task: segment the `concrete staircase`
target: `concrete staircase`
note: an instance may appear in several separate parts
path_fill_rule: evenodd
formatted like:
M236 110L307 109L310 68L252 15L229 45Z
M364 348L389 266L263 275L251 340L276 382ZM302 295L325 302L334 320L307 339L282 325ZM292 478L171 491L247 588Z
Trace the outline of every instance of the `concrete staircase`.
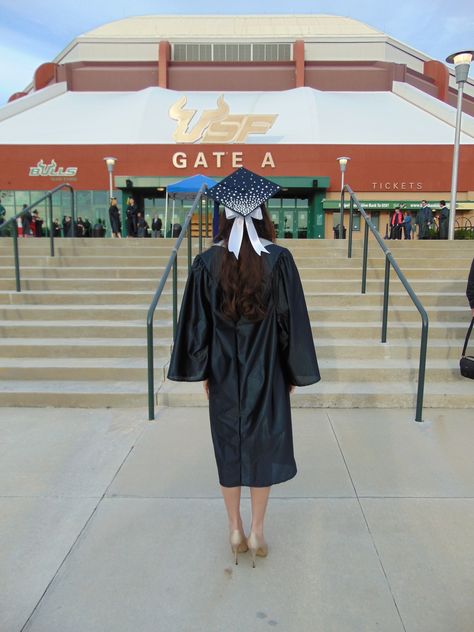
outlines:
M146 312L175 240L68 240L57 240L56 257L50 259L47 240L20 240L20 254L23 292L15 293L12 247L10 239L0 239L0 405L8 406L124 407L146 405ZM415 407L421 323L416 309L392 271L388 343L380 343L384 262L375 243L371 241L367 294L360 295L361 263L361 243L355 243L353 260L346 259L346 244L333 241L279 241L293 251L303 281L323 378L319 384L298 390L293 397L294 407ZM394 255L431 316L425 394L425 407L473 407L474 393L472 381L459 377L458 362L462 343L470 317L465 292L468 270L474 254L474 244L467 242L389 242ZM168 283L155 316L155 375L158 405L208 405L200 384L175 383L164 380L171 347L171 287ZM185 243L180 258L179 287L183 288L187 270Z

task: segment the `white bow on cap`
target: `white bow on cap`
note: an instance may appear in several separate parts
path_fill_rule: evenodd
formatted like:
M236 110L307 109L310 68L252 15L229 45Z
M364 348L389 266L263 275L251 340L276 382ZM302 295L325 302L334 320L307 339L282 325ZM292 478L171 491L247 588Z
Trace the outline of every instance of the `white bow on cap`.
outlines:
M234 219L234 221L228 241L228 250L234 253L235 257L238 259L243 238L244 226L246 226L248 235L251 243L256 253L260 256L262 252L269 253L261 242L253 222L253 218L261 220L263 217L261 208L259 207L243 218L242 215L225 207L226 219Z

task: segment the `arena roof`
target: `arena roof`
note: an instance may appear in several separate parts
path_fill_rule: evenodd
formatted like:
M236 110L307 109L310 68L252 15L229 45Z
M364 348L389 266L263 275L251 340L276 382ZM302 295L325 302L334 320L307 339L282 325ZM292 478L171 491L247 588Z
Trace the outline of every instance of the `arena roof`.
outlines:
M183 129L188 131L194 128L204 109L211 118L218 107L218 100L222 95L230 115L271 115L273 123L265 134L250 134L244 142L268 144L425 145L452 145L454 136L454 111L451 107L425 95L421 103L401 86L400 95L393 92L323 92L306 87L276 92L196 92L183 93L154 87L132 92L67 92L64 84L58 84L0 108L0 137L2 145L169 144L184 142L176 139L177 119L170 116L170 109L173 105L185 111L195 110ZM474 144L473 117L464 115L461 143ZM186 101L176 105L185 96Z
M108 23L85 33L79 38L149 38L153 37L167 39L184 38L188 40L195 39L250 38L256 39L269 37L296 38L323 36L366 36L383 35L382 32L364 23L351 18L332 15L262 15L151 15L131 17Z

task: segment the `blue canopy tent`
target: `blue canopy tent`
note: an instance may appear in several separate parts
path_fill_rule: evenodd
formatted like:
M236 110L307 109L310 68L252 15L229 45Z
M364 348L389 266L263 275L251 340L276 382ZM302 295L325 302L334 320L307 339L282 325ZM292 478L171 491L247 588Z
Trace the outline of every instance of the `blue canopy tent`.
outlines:
M206 176L198 174L172 184L167 187L166 196L165 219L165 231L167 226L168 212L168 202L169 198L173 198L172 221L172 225L174 225L175 201L177 199L190 199L194 198L201 188L204 183L209 189L216 184L216 181Z

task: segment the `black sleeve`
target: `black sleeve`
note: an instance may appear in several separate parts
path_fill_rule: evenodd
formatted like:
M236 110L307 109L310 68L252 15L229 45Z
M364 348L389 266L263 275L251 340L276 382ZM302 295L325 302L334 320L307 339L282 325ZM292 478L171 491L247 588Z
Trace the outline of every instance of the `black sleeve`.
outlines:
M208 289L208 272L198 255L194 261L185 289L180 310L176 336L171 357L168 373L168 379L176 381L201 381L208 378L208 365L211 323L211 313Z
M468 282L466 291L466 295L469 302L471 308L474 308L474 259L473 259L468 279Z
M277 301L276 306L280 349L286 366L289 382L298 386L303 386L315 383L321 379L318 366L311 327L300 277L292 256L289 251L284 251L280 256L277 265Z

